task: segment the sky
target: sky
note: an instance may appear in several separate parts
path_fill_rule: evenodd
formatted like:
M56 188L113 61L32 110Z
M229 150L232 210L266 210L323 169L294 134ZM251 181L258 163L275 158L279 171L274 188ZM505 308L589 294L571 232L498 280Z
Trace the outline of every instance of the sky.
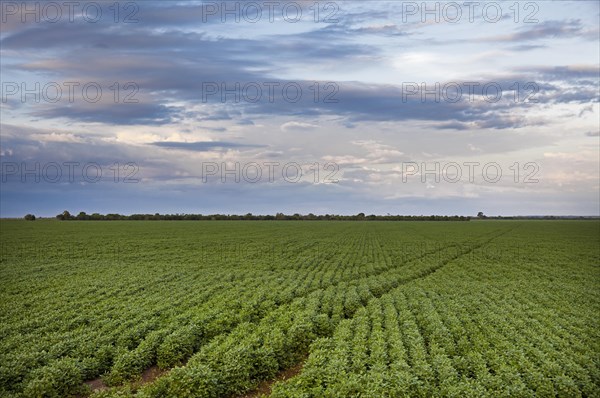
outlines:
M0 2L0 160L1 164L0 217L53 216L62 212L113 213L336 214L477 215L600 215L600 3L596 1L451 2L359 1L310 1L246 1Z

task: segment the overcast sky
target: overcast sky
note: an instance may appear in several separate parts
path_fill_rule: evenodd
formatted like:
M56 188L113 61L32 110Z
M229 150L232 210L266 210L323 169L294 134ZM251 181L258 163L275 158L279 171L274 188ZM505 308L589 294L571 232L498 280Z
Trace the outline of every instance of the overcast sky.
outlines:
M66 209L74 213L181 213L272 214L276 213L397 214L523 215L528 214L599 215L600 48L599 1L438 3L392 1L200 2L2 2L0 36L2 89L0 158L2 165L0 216L54 215Z

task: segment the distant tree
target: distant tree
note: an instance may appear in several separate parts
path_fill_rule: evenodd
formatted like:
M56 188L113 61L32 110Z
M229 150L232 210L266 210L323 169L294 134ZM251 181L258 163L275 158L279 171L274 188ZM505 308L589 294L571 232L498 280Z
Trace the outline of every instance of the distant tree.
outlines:
M103 218L103 216L101 214L97 213L93 213L90 217L91 220L102 220Z
M68 220L72 219L72 217L69 211L66 210L59 214L55 217L60 220Z
M484 213L480 211L479 213L478 211L477 217L480 218L485 218L485 217Z
M28 221L35 221L36 219L35 215L31 214L28 214L24 216L24 219Z
M55 217L60 220L331 220L362 221L366 220L373 221L469 221L472 217L456 216L447 216L429 215L431 216L394 215L388 214L384 216L372 214L365 216L364 212L356 215L340 215L332 214L318 215L311 213L304 215L297 213L289 215L280 212L275 215L256 215L249 213L244 215L226 214L213 214L209 215L195 214L162 214L158 213L152 214L139 214L123 215L116 213L109 213L105 215L98 213L94 213L89 215L82 211L75 218L66 210ZM488 219L481 211L478 215L479 218Z

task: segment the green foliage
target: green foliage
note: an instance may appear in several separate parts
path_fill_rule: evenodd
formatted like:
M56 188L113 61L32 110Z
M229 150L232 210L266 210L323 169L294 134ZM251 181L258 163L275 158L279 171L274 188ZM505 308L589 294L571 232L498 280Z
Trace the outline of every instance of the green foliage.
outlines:
M34 398L64 397L75 392L83 390L82 384L81 371L77 360L70 358L63 358L50 365L34 370L29 376L29 380L26 384L23 392L24 396Z
M364 222L290 223L286 222L256 223L239 222L159 223L155 222L67 223L41 220L32 231L24 221L3 221L0 272L0 397L61 397L84 393L83 381L100 377L113 388L92 394L96 397L222 397L245 393L263 380L273 379L279 372L306 360L301 374L275 386L272 397L397 397L600 396L600 348L597 317L600 307L598 268L599 223L592 221L479 221L475 223L374 223ZM148 385L128 385L154 364L171 371ZM77 219L98 219L96 215L79 214Z
M311 213L307 215L301 215L297 213L290 215L286 215L282 213L276 213L276 215L254 215L250 213L243 215L215 214L206 215L198 214L134 214L130 215L112 214L103 215L98 213L94 213L89 215L82 211L74 218L67 210L55 217L60 220L82 220L103 221L130 220L134 221L147 220L157 221L161 220L180 221L216 221L230 220L234 221L245 220L293 220L328 221L332 220L343 221L363 221L367 219L371 221L469 221L471 217L465 216L436 216L438 215L426 216L394 215L370 215L366 218L363 212L356 215L315 215Z
M158 347L157 356L157 363L160 368L167 369L182 364L182 362L191 356L198 348L200 344L202 336L202 328L197 325L194 324L185 326L166 337L162 344Z

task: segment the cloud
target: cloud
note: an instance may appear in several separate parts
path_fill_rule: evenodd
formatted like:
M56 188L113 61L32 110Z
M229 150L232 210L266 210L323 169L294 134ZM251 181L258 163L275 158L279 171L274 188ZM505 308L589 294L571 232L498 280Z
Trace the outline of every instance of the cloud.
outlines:
M573 209L580 200L584 209L597 209L596 145L586 137L598 137L593 116L598 113L599 92L597 5L551 2L538 16L540 24L515 24L507 14L499 24L485 24L479 15L472 24L422 23L418 15L410 23L401 23L400 2L340 2L336 23L314 23L312 1L302 1L304 21L291 25L279 17L272 23L222 23L218 14L203 21L202 2L139 2L138 24L113 23L110 9L99 23L17 23L3 24L0 36L3 81L101 83L106 93L101 101L91 104L81 100L54 103L21 101L17 94L2 102L2 161L61 161L96 162L104 166L129 161L138 163L144 182L124 193L117 184L102 196L99 189L79 190L48 188L61 201L57 213L67 202L92 203L90 210L99 211L115 198L141 198L128 207L134 211L204 211L274 212L278 203L284 203L292 213L297 211L437 213L448 206L453 213L490 206L495 209ZM572 198L554 187L529 187L537 195L515 194L521 187L512 187L511 195L479 186L429 189L422 183L405 192L406 185L398 185L399 173L392 168L403 161L424 159L487 160L493 157L523 164L541 157L560 183L575 192ZM344 167L340 184L323 189L299 184L266 188L241 184L213 189L199 183L199 161L331 161ZM480 87L457 102L424 98L421 88L407 97L401 83L414 77L419 84L480 82ZM26 196L23 186L15 185L7 202L3 193L2 210L41 206L50 195ZM113 103L112 82L138 84L137 104ZM258 84L264 90L259 101L247 101L235 85ZM496 82L504 93L500 102L485 101L481 85ZM281 96L281 87L290 82L300 87L303 95L295 102ZM552 147L576 155L581 147L593 148L580 159L561 154L542 155ZM577 179L566 179L572 161L581 161ZM519 99L530 97L529 82L536 83L535 103ZM279 83L271 102L265 82ZM228 91L209 94L206 83ZM562 131L580 131L566 140ZM328 82L335 82L334 90L323 90ZM315 82L323 89L315 100ZM166 183L176 194L163 193ZM404 69L393 64L401 58Z
M325 92L316 102L313 97L315 80L276 78L307 64L332 68L336 65L345 67L371 64L385 53L383 46L374 44L371 35L406 36L408 28L389 22L390 13L385 9L365 11L358 6L340 12L353 17L335 24L306 24L298 31L291 33L243 37L210 36L206 31L183 29L203 16L201 6L178 4L170 14L158 3L146 3L140 10L140 19L145 23L131 24L42 24L17 31L2 39L2 47L9 50L44 49L39 56L22 58L7 66L12 72L25 70L31 73L84 82L90 80L134 82L139 86L139 104L62 104L22 107L29 116L48 119L62 118L86 123L93 122L115 125L140 125L155 126L176 123L185 120L231 122L241 126L250 125L248 121L260 117L284 116L297 118L337 116L340 123L351 129L361 122L420 120L429 122L437 128L466 130L483 128L506 129L532 125L531 119L518 114L531 106L526 103L489 103L462 101L456 103L421 101L420 94L406 99L400 87L392 84L372 84L358 80L337 82L337 92ZM516 82L520 82L519 94L528 95L523 85L533 79L540 85L539 104L598 102L598 69L593 65L522 67L509 79L501 75L488 77L487 81L496 81L508 92ZM563 21L551 20L499 39L519 43L525 37L541 37L579 34L586 29L578 18ZM275 101L271 101L266 82L277 83L279 88L290 83L301 86L303 95L298 102L286 101L276 89ZM262 87L262 94L257 102L244 99L244 86L249 84ZM282 131L311 129L307 121L295 119L294 123L280 126ZM409 61L431 62L431 58L415 58L414 52L407 55ZM218 88L218 93L209 94L207 83ZM530 50L535 45L521 44L520 51ZM328 102L323 99L332 93L337 102ZM557 87L556 81L569 83L572 87ZM481 91L473 93L481 100ZM46 56L52 52L61 56ZM226 126L210 127L222 130ZM275 47L278 57L272 56ZM329 82L320 80L321 86Z
M292 121L284 123L280 127L281 131L285 132L296 131L301 131L312 130L316 128L318 128L318 126L314 124L303 122Z
M74 143L86 143L86 138L80 135L68 133L51 132L50 134L32 134L29 136L33 139L36 139L42 142L53 142Z
M140 84L140 99L138 104L125 104L105 102L92 104L81 101L71 104L42 104L29 111L30 115L40 118L65 118L86 122L98 122L115 125L162 125L188 119L199 121L233 121L241 125L248 125L248 117L265 117L278 115L299 118L335 115L344 119L340 122L349 127L359 122L421 120L439 124L440 129L462 129L485 128L503 129L531 125L531 119L519 114L519 110L525 111L533 105L524 98L534 98L540 104L574 103L587 104L598 102L597 83L576 80L567 82L571 87L560 87L552 80L548 83L537 79L577 79L581 77L588 79L592 72L586 65L548 69L542 68L510 76L489 76L471 92L463 93L458 101L438 100L423 96L421 84L414 87L415 92L409 92L407 87L388 84L366 84L358 82L339 82L316 101L313 94L315 81L283 81L275 82L279 88L273 99L265 92L255 101L244 100L239 83L237 93L229 92L225 102L220 94L206 97L202 94L202 85L192 76L193 70L175 68L178 78L163 77L162 72ZM282 131L314 129L314 125L305 121L295 120L279 126ZM502 100L484 100L484 88L489 81L501 90ZM283 95L283 88L291 84L301 94L292 100ZM466 87L466 81L448 82L453 86ZM173 105L172 96L179 96L179 104ZM265 76L255 80L264 82L273 81ZM170 92L169 97L160 96L158 92ZM320 87L325 87L329 82L319 82ZM183 77L189 74L189 84ZM228 89L237 87L229 84ZM446 82L439 82L441 88Z
M11 157L13 154L13 150L10 148L6 148L0 147L0 157Z
M391 163L397 163L405 159L404 153L393 146L374 140L356 140L351 142L351 143L364 149L367 153L366 157L374 164Z
M511 43L538 40L548 38L556 39L576 37L586 37L589 39L593 39L597 38L597 29L585 29L580 19L571 19L567 20L552 20L542 21L532 26L521 27L517 32L501 35L482 38L478 41L501 42L509 42Z
M515 71L532 74L550 81L554 80L571 82L575 82L584 79L598 79L600 76L600 69L597 65L585 64L579 65L544 66L514 68ZM588 80L584 80L584 82L589 82ZM595 83L598 84L597 80Z
M522 45L518 45L509 47L509 50L520 52L528 52L534 50L547 48L547 46L543 45L532 45L524 44Z
M144 155L140 147L113 140L109 140L104 136L86 133L63 130L48 130L2 124L2 150L6 149L3 161L10 161L20 165L24 164L30 169L34 169L35 164L42 170L45 165L52 163L62 165L66 162L72 162L78 164L76 173L80 180L83 165L91 164L98 165L103 169L102 178L111 181L112 172L109 168L113 165L118 164L122 165L131 162L135 163L142 168L149 168L157 162L148 160L148 152ZM66 177L68 170L64 168L63 173Z
M176 116L181 110L181 108L157 104L122 104L116 103L110 104L92 104L79 101L79 103L72 105L54 106L46 105L28 113L31 115L40 118L45 118L49 119L58 118L66 118L83 122L97 122L114 125L162 125L172 122Z
M368 159L354 156L350 155L343 155L339 156L333 155L327 155L323 156L323 160L342 166L356 167L360 165L368 163Z
M158 142L151 143L151 145L171 149L176 149L199 152L228 149L251 149L268 147L265 145L243 144L231 142L217 141L182 142L166 141Z

